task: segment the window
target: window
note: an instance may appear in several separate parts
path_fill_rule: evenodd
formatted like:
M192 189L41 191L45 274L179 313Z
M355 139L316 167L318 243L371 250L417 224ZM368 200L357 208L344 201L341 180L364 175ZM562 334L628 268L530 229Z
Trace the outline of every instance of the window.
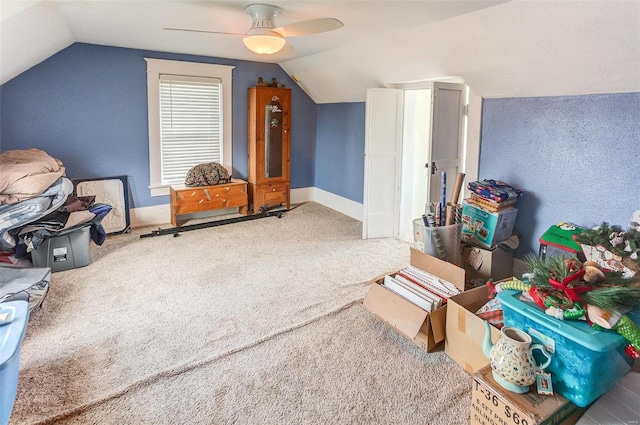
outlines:
M160 140L161 162L161 183L166 184L179 183L183 182L187 171L196 164L208 162L222 162L222 112L221 83L219 79L196 79L180 76L164 75L163 73L160 77Z
M229 169L232 169L231 122L231 74L233 67L220 65L162 60L145 58L147 66L149 128L150 188L152 196L169 195L169 184L183 183L187 171L196 164L208 162L219 162Z

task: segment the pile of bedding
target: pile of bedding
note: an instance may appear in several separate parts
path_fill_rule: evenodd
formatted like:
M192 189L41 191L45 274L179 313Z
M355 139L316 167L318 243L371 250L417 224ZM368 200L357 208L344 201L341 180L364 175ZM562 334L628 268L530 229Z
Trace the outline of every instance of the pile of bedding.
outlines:
M50 156L42 150L36 149L27 149L25 150L12 150L0 154L0 167L3 171L0 175L0 205L13 204L39 196L48 188L61 177L65 175L65 169L61 161Z
M48 237L54 237L59 232L91 225L92 240L100 246L104 241L105 233L101 223L102 219L111 209L111 205L94 203L94 197L73 197L73 184L65 175L65 168L60 160L56 159L39 149L28 149L6 151L0 155L0 167L3 171L0 175L0 262L18 263L18 259L25 257Z

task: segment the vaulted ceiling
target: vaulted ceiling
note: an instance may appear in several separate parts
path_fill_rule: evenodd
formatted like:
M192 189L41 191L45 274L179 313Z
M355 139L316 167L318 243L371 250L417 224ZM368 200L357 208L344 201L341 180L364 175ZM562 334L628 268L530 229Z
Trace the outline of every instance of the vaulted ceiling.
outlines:
M640 0L620 1L326 1L268 1L284 10L276 19L277 25L325 17L336 18L344 23L344 28L325 33L289 38L287 47L277 54L269 56L253 54L244 47L241 36L163 30L168 27L224 32L245 33L251 25L251 18L243 8L252 1L118 1L96 0L23 1L0 0L0 75L2 84L75 42L256 61L277 63L289 74L297 77L302 88L318 103L364 101L366 88L454 77L463 79L475 94L484 97L509 97L631 92L640 92Z

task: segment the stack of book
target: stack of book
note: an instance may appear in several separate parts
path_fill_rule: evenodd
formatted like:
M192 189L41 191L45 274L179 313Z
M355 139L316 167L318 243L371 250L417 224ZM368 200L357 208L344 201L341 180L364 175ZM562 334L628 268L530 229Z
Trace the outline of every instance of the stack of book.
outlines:
M446 303L448 298L459 293L459 290L452 284L438 277L413 266L408 267L399 271L393 276L387 275L384 279L384 286L388 289L408 300L428 312L432 312Z

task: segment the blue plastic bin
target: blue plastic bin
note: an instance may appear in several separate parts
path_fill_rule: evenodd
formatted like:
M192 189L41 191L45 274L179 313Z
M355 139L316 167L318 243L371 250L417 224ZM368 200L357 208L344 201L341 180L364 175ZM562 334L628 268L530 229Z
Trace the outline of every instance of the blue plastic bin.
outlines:
M29 306L27 301L12 301L10 302L0 303L0 315L8 314L8 320L0 323L0 424L7 424L12 410L16 395L19 371L19 365L20 349L26 330L29 314Z
M521 301L519 291L505 290L497 294L503 308L505 326L512 326L523 330L529 334L534 342L543 344L552 355L552 360L547 370L551 375L554 390L580 407L587 406L603 394L631 369L633 361L623 350L629 343L614 331L606 330L596 330L582 320L560 320L548 315L534 303ZM636 310L629 315L636 324L640 323L640 311Z

